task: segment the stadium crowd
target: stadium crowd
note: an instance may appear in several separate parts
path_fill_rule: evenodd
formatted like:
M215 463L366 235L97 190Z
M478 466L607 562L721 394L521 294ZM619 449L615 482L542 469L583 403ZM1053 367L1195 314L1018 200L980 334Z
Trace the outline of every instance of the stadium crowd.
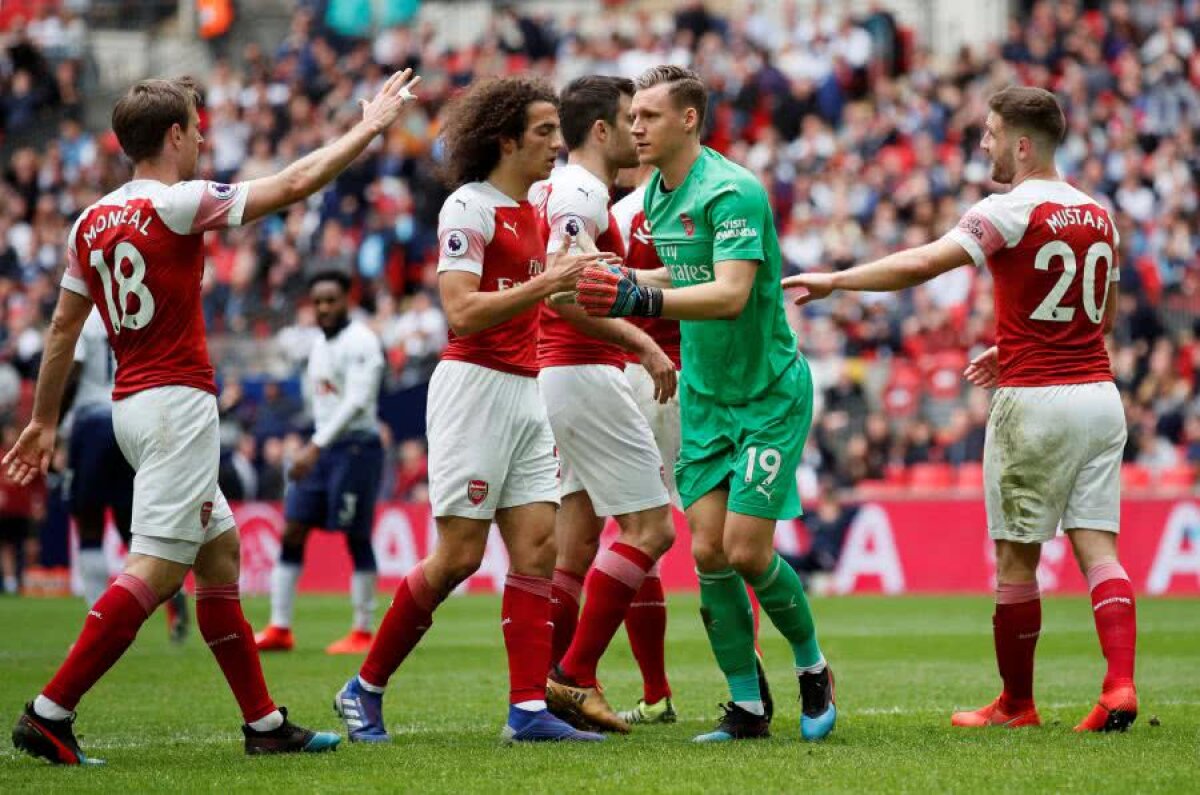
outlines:
M709 144L752 169L769 188L789 269L839 268L938 237L952 227L967 207L993 190L979 145L988 93L1014 81L1057 91L1067 111L1069 132L1058 165L1063 175L1112 209L1121 235L1121 301L1111 354L1129 419L1126 484L1191 486L1200 460L1200 260L1197 256L1200 98L1200 3L1153 0L1132 3L1027 2L996 42L939 61L878 2L863 16L840 15L833 3L802 14L789 7L780 25L753 4L734 18L721 18L699 2L678 3L673 13L642 14L617 1L588 22L529 17L503 4L473 46L449 50L430 26L384 25L359 39L332 2L301 2L286 36L273 51L252 44L206 73L204 176L230 182L263 175L332 137L358 114L357 101L394 68L413 66L423 75L421 106L322 195L252 229L210 236L204 305L222 382L223 485L230 497L279 498L285 464L307 420L293 385L318 328L305 302L305 275L334 267L354 274L357 300L388 350L391 392L426 382L448 332L433 289L437 213L448 191L438 182L440 110L452 92L481 76L521 71L541 72L558 84L587 73L635 74L665 60L695 67L711 88ZM792 316L821 388L804 478L808 488L978 488L988 399L960 378L965 362L992 343L994 318L988 274L959 269L918 290L886 295L847 294ZM128 177L112 132L83 126L86 25L66 6L29 21L9 20L0 40L0 412L10 425L27 406L71 222L79 210ZM384 498L424 498L423 441L391 439Z

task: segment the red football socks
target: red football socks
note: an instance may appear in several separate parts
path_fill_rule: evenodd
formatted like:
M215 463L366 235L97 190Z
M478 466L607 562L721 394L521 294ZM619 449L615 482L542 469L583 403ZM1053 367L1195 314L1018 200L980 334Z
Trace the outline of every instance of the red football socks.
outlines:
M551 662L556 663L564 656L574 636L578 622L580 597L583 586L583 578L571 572L556 568L553 576L551 596L551 619L553 627Z
M551 641L552 630L549 625L551 613L551 579L510 573L506 579L502 602L501 621L510 674L510 704L516 704L528 701L541 701L545 699L546 674L550 667Z
M43 695L66 710L74 710L82 696L109 670L130 646L141 626L157 606L159 599L144 581L130 574L120 574L89 610L82 631L59 670L43 691Z
M392 675L430 627L433 621L433 613L440 600L426 579L421 564L417 564L408 574L397 590L390 606L376 634L375 639L359 674L362 680L368 684L380 688L385 687Z
M1136 637L1136 611L1134 595L1131 583L1121 564L1113 562L1093 566L1087 573L1094 619L1102 651L1107 662L1107 671L1103 684L1103 690L1107 691L1113 687L1132 684L1134 680Z
M1041 609L1040 592L1036 582L1015 584L998 584L996 590L996 608L993 620L995 648L999 672L1003 682L1003 692L1000 699L1000 708L1008 715L1034 707L1033 682L1035 649L1041 626Z
M238 584L198 587L196 591L196 614L199 631L216 659L239 705L245 722L250 723L268 715L277 709L267 689L252 629L245 619L240 602Z
M664 590L656 566L645 576L641 588L635 595L626 614L625 623L632 650L642 675L644 691L643 700L648 704L654 704L671 695L666 673L664 652L667 615Z
M596 671L601 657L624 620L635 595L640 589L646 574L654 564L654 559L634 546L617 542L597 556L594 568L585 586L586 597L576 633L570 647L560 663L563 673L580 687L592 687L596 685Z

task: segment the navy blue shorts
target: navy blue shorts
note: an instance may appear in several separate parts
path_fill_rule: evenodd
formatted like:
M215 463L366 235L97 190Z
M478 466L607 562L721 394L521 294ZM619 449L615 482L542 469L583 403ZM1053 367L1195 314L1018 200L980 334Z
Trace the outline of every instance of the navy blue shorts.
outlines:
M74 417L68 452L71 475L68 500L71 513L77 515L103 511L109 507L118 515L130 516L132 511L134 480L134 472L118 446L113 427L111 407L94 404L78 410Z
M383 452L379 438L369 434L349 434L322 450L315 468L305 479L289 485L285 502L285 517L288 522L296 522L309 527L337 530L369 536L373 527L375 508L382 474Z

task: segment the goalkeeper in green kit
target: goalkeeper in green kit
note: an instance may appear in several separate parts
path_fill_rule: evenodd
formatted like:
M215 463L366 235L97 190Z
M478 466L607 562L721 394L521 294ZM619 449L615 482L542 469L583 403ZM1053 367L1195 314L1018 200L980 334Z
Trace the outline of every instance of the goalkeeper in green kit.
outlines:
M702 743L768 736L769 724L757 675L752 612L745 584L754 589L763 610L792 646L802 702L801 736L818 741L832 731L836 719L832 675L818 645L812 613L797 574L773 550L775 522L801 514L795 475L812 419L813 389L809 367L786 320L781 287L781 258L767 193L752 173L699 144L706 106L706 88L693 72L676 66L659 66L640 76L632 105L633 130L640 161L658 167L646 188L644 210L656 250L665 267L657 271L604 267L587 268L577 286L577 301L590 314L601 316L660 316L681 320L683 366L679 385L682 443L675 474L690 527L700 584L702 617L715 657L730 686L731 699L716 729L695 739Z

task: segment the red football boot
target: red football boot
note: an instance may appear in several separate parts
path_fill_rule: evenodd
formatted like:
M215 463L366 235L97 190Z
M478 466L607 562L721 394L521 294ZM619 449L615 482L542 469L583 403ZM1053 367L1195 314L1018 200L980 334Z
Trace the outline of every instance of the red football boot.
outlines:
M952 726L961 727L974 727L997 726L1008 728L1016 728L1041 725L1040 718L1035 707L1031 703L1028 708L1008 713L1001 709L1001 698L998 698L989 705L977 710L956 712L952 716Z
M365 654L369 652L373 641L373 634L366 630L355 629L345 636L326 647L325 652L331 655L354 654Z
M1075 732L1105 732L1124 731L1135 721L1138 711L1138 701L1135 687L1131 684L1117 686L1103 692L1097 704L1075 728Z
M255 635L255 642L259 651L291 651L294 646L294 639L291 629L270 625L262 631Z

